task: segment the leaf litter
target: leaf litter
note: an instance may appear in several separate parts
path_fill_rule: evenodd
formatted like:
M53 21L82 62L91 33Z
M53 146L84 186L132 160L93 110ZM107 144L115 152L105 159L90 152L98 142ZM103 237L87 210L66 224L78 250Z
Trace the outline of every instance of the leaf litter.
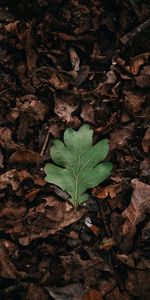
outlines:
M149 107L150 61L149 35L150 23L150 1L94 1L54 1L47 0L21 1L14 4L8 0L1 1L0 14L0 69L0 205L0 254L1 258L0 273L0 298L8 300L12 299L27 300L31 299L86 300L93 299L120 300L149 299L149 241L150 237L149 206L150 165L149 158L149 123L150 111ZM107 159L113 163L113 172L110 178L94 188L88 190L89 198L75 212L68 200L68 194L55 185L45 183L43 167L49 162L49 151L52 146L53 139L63 140L63 134L68 127L77 130L87 122L94 132L93 137L94 144L103 139L109 139L110 150ZM90 220L90 226L86 226L88 220Z

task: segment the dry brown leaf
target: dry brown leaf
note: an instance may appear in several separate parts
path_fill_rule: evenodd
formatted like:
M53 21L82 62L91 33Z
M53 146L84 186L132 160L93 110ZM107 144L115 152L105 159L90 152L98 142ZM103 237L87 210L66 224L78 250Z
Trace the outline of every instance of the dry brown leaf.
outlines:
M10 162L17 163L27 163L34 164L43 160L43 157L39 154L33 151L29 150L25 149L27 150L18 150L14 152L13 153L10 157L9 160Z
M135 233L137 224L144 220L146 214L150 212L150 185L144 183L139 181L138 179L133 179L131 182L133 188L132 199L131 197L131 202L128 207L124 210L122 214L123 218L125 218L125 221L123 225L123 235L128 235L131 237L133 237Z
M138 75L140 76L136 76L135 81L136 85L142 88L145 88L150 86L150 75L146 76L148 75Z
M150 148L150 126L146 131L146 132L142 141L142 144L144 152L147 152L145 153L149 152Z
M15 143L12 138L12 132L9 128L5 127L0 127L0 146L4 148L5 149L13 150L18 149L20 149L20 146Z
M102 300L103 298L99 291L92 289L94 290L91 290L84 295L81 299L82 300Z
M72 113L77 109L77 105L72 101L66 100L68 99L64 100L60 99L61 98L56 98L55 101L55 107L54 111L58 116L61 120L67 123L73 122L73 120Z
M13 33L17 33L15 32L19 29L17 29L17 26L19 22L17 19L17 21L10 23L9 22L6 26L5 24L5 30L10 33L10 32Z
M141 108L142 103L145 101L146 95L141 94L133 93L130 91L125 91L125 101L124 99L126 107L134 113L138 112Z
M137 75L141 66L145 63L146 63L149 57L150 57L150 53L144 53L142 54L141 54L131 59L130 65L131 71L133 75Z
M94 124L95 124L94 114L94 110L93 105L90 104L90 103L86 103L82 105L82 107L81 116L84 122L88 122Z
M139 168L141 172L141 176L146 176L144 177L149 176L150 176L150 158L148 158L144 159L144 160L140 162L140 164Z
M85 289L81 283L77 282L68 285L64 287L46 287L46 289L51 297L56 300L65 300L69 299L72 300L83 299L81 298L84 293L85 293Z
M15 266L11 261L9 257L8 251L7 250L3 243L0 243L0 277L3 278L15 279L18 278L25 279L27 276L28 275L24 272L18 271Z
M135 124L133 123L129 123L131 124L121 127L123 128L117 129L116 129L111 133L109 142L110 144L110 150L112 150L116 149L121 148L126 145L127 141L133 136L133 131L134 133Z
M36 96L32 95L27 95L17 98L16 103L16 108L19 110L23 112L27 112L31 117L37 121L39 120L43 120L45 116L45 115L48 111L48 106L45 104L41 102L43 101L38 100Z
M132 256L133 255L118 254L116 254L117 259L119 260L124 264L130 267L131 268L135 268L135 265L134 260Z
M13 169L11 170L10 170L0 175L0 190L3 189L7 188L8 185L11 185L12 186L12 190L16 191L17 190L19 189L19 185L18 174L17 170Z
M71 65L72 63L72 67L74 71L78 72L80 68L80 60L78 55L74 48L70 48L69 50Z
M119 182L118 184L110 185L109 185L105 187L94 188L92 191L92 194L96 197L100 199L104 199L108 197L109 195L111 198L115 198L118 193L121 192L122 188L121 184Z
M61 201L56 197L51 196L43 198L44 202L35 207L30 209L29 212L23 219L19 218L18 223L13 223L11 228L7 228L7 221L4 225L5 229L4 227L5 232L8 232L15 235L16 238L19 239L20 244L24 245L28 245L34 240L40 238L44 238L61 230L65 227L79 220L86 212L86 208L81 208L75 212L70 203L66 201L66 202ZM25 218L26 224L26 228L23 226L24 222Z
M67 88L68 87L68 83L62 74L60 73L53 72L51 75L51 77L48 81L52 86L53 87L57 90L63 90Z
M77 86L77 87L81 85L88 77L89 73L90 70L88 65L84 66L82 66L79 71L77 77L72 81L73 85Z

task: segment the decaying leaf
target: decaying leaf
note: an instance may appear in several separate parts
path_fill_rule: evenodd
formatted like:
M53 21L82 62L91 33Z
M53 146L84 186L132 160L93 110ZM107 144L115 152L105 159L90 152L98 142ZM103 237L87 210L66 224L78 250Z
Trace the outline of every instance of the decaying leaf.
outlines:
M137 179L134 179L130 182L132 183L133 191L133 192L130 205L123 211L122 215L125 219L125 221L123 225L123 235L129 235L131 238L135 233L137 224L144 220L146 214L150 213L150 186L147 184L145 184Z
M68 200L76 207L83 202L89 197L85 192L88 188L91 188L97 185L106 179L110 175L112 167L111 163L107 162L99 163L106 158L109 148L107 140L102 140L92 147L92 136L93 132L88 125L83 125L77 132L70 128L66 129L64 136L64 143L59 140L54 140L53 145L50 151L51 157L54 162L61 167L59 167L53 164L47 164L45 168L46 177L46 181L57 185L65 191L72 197Z

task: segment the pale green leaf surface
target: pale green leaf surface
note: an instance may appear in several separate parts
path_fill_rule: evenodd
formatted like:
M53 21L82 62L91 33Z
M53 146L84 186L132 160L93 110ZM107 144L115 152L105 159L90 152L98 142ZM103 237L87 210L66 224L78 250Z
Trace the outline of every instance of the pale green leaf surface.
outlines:
M81 203L88 199L88 194L85 194L85 192L88 188L92 188L96 186L110 176L112 168L112 164L108 162L99 163L105 159L108 153L109 149L108 141L106 139L99 142L93 146L92 143L92 138L93 132L88 125L82 125L78 131L76 131L71 128L66 129L64 135L64 143L59 140L54 140L53 145L50 150L50 154L53 161L56 165L51 163L46 165L44 170L47 176L46 176L45 180L51 183L55 184L65 191L70 195L70 200L74 206L76 206Z

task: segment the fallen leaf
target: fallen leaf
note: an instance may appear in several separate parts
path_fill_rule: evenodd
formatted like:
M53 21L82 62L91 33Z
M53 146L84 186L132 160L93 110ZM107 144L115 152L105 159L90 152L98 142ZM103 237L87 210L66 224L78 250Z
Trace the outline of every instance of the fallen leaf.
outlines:
M19 189L19 185L18 174L17 170L13 169L11 170L10 170L6 172L1 174L0 177L0 189L4 189L7 188L8 185L11 185L12 186L12 190L16 191L17 190Z
M6 25L5 26L5 30L10 33L14 33L13 34L17 32L18 28L17 29L19 21L17 19L17 21L9 23Z
M28 294L26 300L47 300L49 299L49 295L48 297L47 293L44 288L40 287L39 286L32 283L30 284L28 284L28 288L27 290Z
M69 202L64 202L60 201L57 197L50 196L48 197L44 197L42 203L30 209L28 213L25 218L26 220L26 227L23 231L20 226L21 233L20 231L15 236L19 239L20 244L24 245L28 245L34 240L47 237L61 230L65 227L77 221L84 216L86 212L86 208L81 208L75 212L72 206ZM5 229L5 231L13 233L17 232L16 231L14 223L14 228L10 229ZM29 227L30 235L27 233L28 225ZM24 221L20 219L20 224ZM30 225L32 222L32 226Z
M69 51L70 56L70 60L72 65L73 70L77 72L78 70L79 72L80 66L80 60L78 55L74 48L70 48Z
M94 110L93 105L89 103L86 103L82 105L82 107L81 116L84 122L88 122L94 124L95 124L94 114Z
M145 153L149 152L150 146L150 126L146 131L144 137L142 141L142 144L144 152L147 152Z
M130 270L128 273L128 275L125 284L126 291L134 297L138 298L142 300L142 299L149 300L149 296L150 278L149 273L150 273L149 269L142 270L138 270L138 268L135 273L135 270Z
M70 101L66 99L67 100L63 100L59 98L56 98L55 101L55 107L54 111L58 116L60 119L67 123L69 123L73 121L72 114L77 108L77 105L70 100Z
M89 67L88 65L86 66L82 66L79 71L76 78L73 80L72 79L72 84L78 87L82 84L83 84L86 79L88 78L89 73L90 69L89 71Z
M146 76L148 75L140 75L135 77L135 81L136 85L142 88L148 88L150 85L150 75Z
M144 220L146 214L150 212L150 186L141 182L137 179L133 179L131 182L133 188L132 199L131 197L131 202L127 208L123 211L122 215L125 220L122 231L124 236L129 235L127 236L133 237L135 233L137 224Z
M105 187L101 187L95 188L92 190L92 194L97 198L100 199L104 199L108 197L109 195L111 198L115 198L116 197L118 193L122 191L122 187L120 183L112 185L109 185Z
M9 128L5 127L0 127L0 145L2 148L12 150L19 149L21 148L20 145L18 145L13 141L12 136L12 132Z
M125 94L124 98L125 104L128 109L132 112L134 113L138 112L141 108L142 103L145 101L146 97L147 96L139 93L134 93L130 91L125 91L124 96Z
M130 65L131 71L133 75L137 75L141 66L145 63L146 63L150 56L150 53L144 53L139 55L138 55L135 57L131 59Z
M51 75L50 79L48 81L52 86L53 87L57 90L63 90L68 88L68 83L62 74L54 72Z
M43 157L39 154L33 151L25 149L26 150L18 150L12 153L10 157L9 156L9 161L13 163L25 163L34 164L43 160Z
M124 264L130 267L131 268L135 268L135 265L134 260L132 256L133 255L118 254L116 254L117 259L123 263Z
M110 145L110 150L112 150L124 147L126 144L128 140L132 138L135 126L135 124L133 123L128 124L130 125L122 126L122 128L118 129L116 129L111 133L109 141Z
M24 272L18 271L12 261L10 260L8 252L6 248L3 243L0 243L0 277L2 278L17 279L22 278L20 279L25 279L27 276L28 275Z
M55 287L57 288L51 287L46 287L46 289L51 297L56 300L77 300L81 299L82 295L85 293L85 289L81 283L80 282L76 282L63 287Z
M62 256L60 257L62 262L62 264L66 271L63 277L64 277L65 280L70 281L78 280L80 282L84 281L85 286L91 287L95 286L103 272L111 273L112 272L109 266L109 264L106 264L103 259L99 256L95 254L89 259L85 260L81 259L80 255L76 252L72 252L70 255Z
M103 300L103 298L99 291L93 289L93 290L90 291L85 294L81 299L82 300Z
M148 177L146 176L150 176L150 159L148 158L147 158L142 161L141 162L139 167L141 174L141 176Z
M18 97L16 100L16 107L19 111L26 112L34 119L37 121L39 120L43 120L45 116L45 115L48 111L48 106L40 101L42 100L37 99L37 97L33 95L24 95L26 96Z

